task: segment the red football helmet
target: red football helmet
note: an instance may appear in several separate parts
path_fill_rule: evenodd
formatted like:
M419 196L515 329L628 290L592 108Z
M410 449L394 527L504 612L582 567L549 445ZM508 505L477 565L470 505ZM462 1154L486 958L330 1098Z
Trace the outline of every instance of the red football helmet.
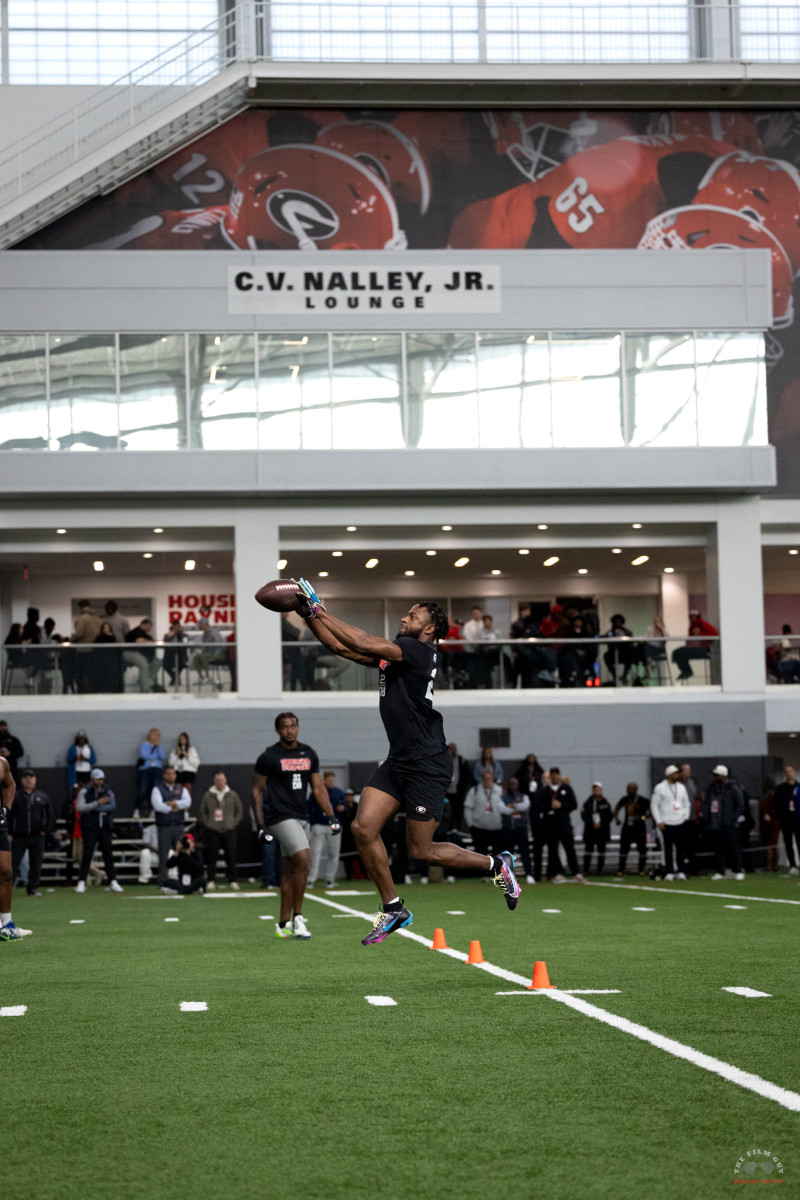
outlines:
M772 269L773 325L777 328L788 326L793 322L792 279L791 265L782 244L764 225L743 213L717 206L693 204L664 212L649 222L639 243L639 249L680 249L767 248L771 251Z
M763 149L755 119L743 112L676 110L658 114L650 123L647 133L707 137L717 142L735 146L756 154L760 153Z
M567 118L564 127L532 120L533 114L508 110L483 111L482 116L498 155L507 157L526 179L534 181L585 148L598 129L597 120L584 116Z
M229 210L220 228L226 241L235 249L405 249L408 241L399 226L396 205L386 185L357 161L329 148L297 144L269 149L253 157L237 174L230 199Z
M800 268L800 174L795 166L783 160L753 156L742 151L723 156L713 163L702 180L693 203L714 205L742 212L764 224L778 239L785 248L795 274Z
M413 203L418 205L421 216L427 212L431 196L431 181L429 169L417 143L388 123L371 120L345 121L328 126L318 134L315 144L335 150L356 160L376 175L390 190L398 203Z

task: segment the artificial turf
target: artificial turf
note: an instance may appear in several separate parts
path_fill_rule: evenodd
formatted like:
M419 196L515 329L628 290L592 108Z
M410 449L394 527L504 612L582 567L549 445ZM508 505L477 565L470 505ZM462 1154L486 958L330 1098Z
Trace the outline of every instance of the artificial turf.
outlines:
M665 1200L722 1195L734 1186L734 1165L753 1148L772 1149L784 1167L782 1194L800 1195L800 1115L541 995L495 995L516 986L396 935L368 950L359 944L368 922L308 900L309 942L275 939L276 897L137 900L154 890L130 886L123 896L57 890L35 900L15 892L14 919L35 932L21 943L0 943L0 1006L27 1005L26 1016L0 1018L4 1138L0 1186L2 1200L247 1200L266 1197L319 1200L415 1200L419 1197L652 1197ZM443 926L449 946L464 951L478 938L487 961L529 978L535 960L546 960L552 982L563 988L620 988L619 995L587 996L588 1001L794 1091L800 1091L797 949L800 906L749 901L748 896L800 901L798 881L757 875L741 883L688 882L670 889L736 893L745 909L725 908L736 900L576 885L527 887L513 915L497 891L476 881L402 889L420 935ZM374 909L369 884L336 903L366 913ZM769 999L745 999L720 989L745 985L771 994ZM207 1012L180 1012L180 1001L206 1001ZM391 996L396 1007L371 1007L366 995Z

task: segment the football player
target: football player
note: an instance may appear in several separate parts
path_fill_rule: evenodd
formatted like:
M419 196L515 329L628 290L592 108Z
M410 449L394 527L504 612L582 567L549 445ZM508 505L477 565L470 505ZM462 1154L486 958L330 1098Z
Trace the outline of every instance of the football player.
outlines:
M10 766L6 758L0 757L0 942L10 942L30 935L32 931L20 928L14 924L11 914L12 880L12 857L8 834L8 813L14 801L16 789Z

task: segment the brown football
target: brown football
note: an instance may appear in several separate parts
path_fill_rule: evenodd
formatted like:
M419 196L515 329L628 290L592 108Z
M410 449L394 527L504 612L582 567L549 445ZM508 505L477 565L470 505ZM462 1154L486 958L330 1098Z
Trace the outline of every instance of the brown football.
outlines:
M269 610L277 612L286 612L295 611L298 606L298 597L299 587L295 581L279 580L271 581L263 585L256 594L255 598L258 603Z

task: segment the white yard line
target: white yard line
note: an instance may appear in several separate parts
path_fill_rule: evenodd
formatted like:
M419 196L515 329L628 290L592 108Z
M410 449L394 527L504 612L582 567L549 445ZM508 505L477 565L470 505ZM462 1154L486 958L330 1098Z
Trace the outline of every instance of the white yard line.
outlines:
M8 1017L23 1016L27 1010L27 1006L23 1005L13 1006L0 1007L0 1017Z
M800 1093L791 1091L751 1073L660 1034L642 1025L604 1010L560 988L543 990L544 995L581 1013L650 1044L677 1058L681 1059L795 1112L800 1112ZM527 988L528 979L485 961L472 968ZM371 922L373 914L362 912L320 897L307 893L309 899L343 912L349 912ZM406 929L397 930L397 934L432 949L432 941ZM437 952L466 963L467 955L450 948Z
M611 883L593 883L589 886L620 889L645 891L649 893L658 892L674 895L696 896L781 904L800 906L800 900L759 897L750 895L745 896L718 892L703 892L679 888L621 884Z
M378 1007L384 1007L397 1006L397 1002L391 997L379 995L368 995L364 997L368 1004Z
M184 1001L180 1003L180 1011L187 1012L194 1012L207 1011L208 1007L207 1002L192 1002Z
M771 998L772 994L746 987L736 987L724 987L720 990L730 993L748 998Z

